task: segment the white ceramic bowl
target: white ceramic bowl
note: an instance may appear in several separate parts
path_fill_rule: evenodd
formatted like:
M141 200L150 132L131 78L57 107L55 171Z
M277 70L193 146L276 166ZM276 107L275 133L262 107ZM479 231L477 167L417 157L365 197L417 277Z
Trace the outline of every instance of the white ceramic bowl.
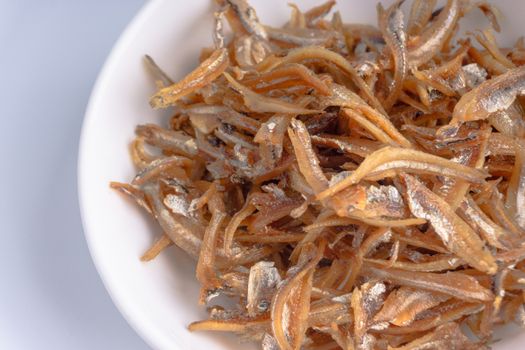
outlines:
M194 277L194 262L183 253L174 248L149 263L141 263L138 258L160 232L159 228L132 203L110 189L108 184L111 180L128 182L135 174L128 153L128 145L133 138L135 126L140 123L158 122L166 117L165 113L151 110L147 99L154 91L154 85L143 65L143 54L150 54L172 77L180 78L195 66L201 47L211 45L213 1L209 0L150 0L130 24L114 48L101 73L92 94L83 127L79 159L79 195L85 233L94 262L113 300L132 327L155 349L202 350L239 349L239 343L234 336L221 334L191 333L186 328L190 322L207 317L203 307L197 305L199 287ZM498 4L507 16L503 26L504 37L501 43L510 44L525 32L523 17L525 1L497 0ZM341 0L338 6L347 22L376 23L375 1ZM285 22L289 13L285 0L251 0L263 23L278 25ZM525 334L517 335L513 329L509 338L493 347L500 350L523 349ZM318 4L320 0L297 1L303 9ZM470 15L467 21L486 24L480 15ZM243 344L242 348L252 348L251 344Z

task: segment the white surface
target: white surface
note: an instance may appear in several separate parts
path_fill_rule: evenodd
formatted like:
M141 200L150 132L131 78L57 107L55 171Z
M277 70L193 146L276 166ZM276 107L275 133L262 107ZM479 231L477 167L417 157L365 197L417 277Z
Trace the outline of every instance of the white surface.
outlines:
M152 0L123 35L107 63L96 86L87 114L82 137L79 168L81 203L85 230L93 257L104 281L114 300L130 323L154 348L163 349L191 350L204 349L215 350L238 349L239 345L234 337L223 334L189 333L186 328L190 322L205 317L202 307L197 306L199 287L194 277L194 262L178 249L171 249L149 264L142 263L137 259L159 233L157 226L129 200L108 190L108 181L129 181L136 174L129 159L127 144L132 140L135 124L164 120L167 113L150 110L147 99L154 91L154 86L142 63L143 53L149 53L173 78L180 78L195 66L200 49L211 44L211 9L209 0L194 0L190 2L167 0ZM277 24L285 22L289 12L286 3L280 0L252 0L263 23ZM340 1L339 6L347 22L376 22L375 7L360 0ZM502 350L518 349L507 343L496 348ZM305 7L320 1L309 0L300 2ZM515 33L509 33L508 39L516 39ZM511 1L499 1L503 6ZM252 348L247 343L242 348ZM510 341L519 342L516 337ZM520 19L515 16L515 24Z
M0 197L0 234L2 247L0 253L0 350L118 350L145 350L149 348L124 320L113 304L100 280L89 255L82 230L78 207L76 182L77 148L81 124L89 95L97 75L112 46L124 28L143 4L144 0L32 0L0 0Z

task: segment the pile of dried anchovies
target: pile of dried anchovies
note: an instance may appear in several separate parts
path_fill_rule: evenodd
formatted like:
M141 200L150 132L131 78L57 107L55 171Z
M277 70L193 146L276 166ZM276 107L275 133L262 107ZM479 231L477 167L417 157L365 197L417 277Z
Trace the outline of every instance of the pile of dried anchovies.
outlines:
M304 12L292 3L290 20L280 29L260 24L254 9L243 0L218 0L219 11L215 15L214 48L204 48L199 66L176 84L147 56L160 90L150 99L153 107L173 110L169 125L139 125L132 146L132 158L139 172L130 184L112 183L112 187L128 194L158 222L164 233L142 257L149 261L173 243L196 259L196 277L202 287L200 302L209 306L210 319L190 324L190 330L229 331L262 343L264 349L482 349L489 342L495 325L512 322L525 326L525 112L521 95L525 90L525 42L521 38L512 48L499 48L493 32L499 30L499 11L486 1L448 0L445 6L436 10L436 0L414 0L407 16L401 9L402 0L387 8L378 5L378 26L344 23L332 0ZM455 38L460 19L472 10L482 10L492 27ZM237 306L228 308L213 304L215 295L230 296Z

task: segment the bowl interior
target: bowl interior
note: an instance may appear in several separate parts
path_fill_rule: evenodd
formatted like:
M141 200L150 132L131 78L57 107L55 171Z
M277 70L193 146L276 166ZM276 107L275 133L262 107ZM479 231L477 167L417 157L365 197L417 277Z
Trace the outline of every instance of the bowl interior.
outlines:
M128 321L152 347L159 349L210 350L236 349L240 346L236 337L224 334L190 333L186 328L189 323L207 317L204 307L198 305L199 286L194 277L195 264L189 257L174 247L151 262L142 264L138 258L160 233L160 229L130 201L109 189L108 182L113 181L129 182L135 174L128 152L128 146L133 137L135 126L140 123L163 122L168 116L166 112L153 111L148 104L148 98L156 89L143 64L143 54L149 54L176 80L195 67L201 47L211 46L213 0L178 1L168 0L150 0L129 26L115 47L102 72L94 90L85 119L82 135L79 164L79 188L84 229L93 258L100 274L115 303ZM511 45L525 30L521 14L525 9L525 2L498 0L498 4L505 14L501 44ZM343 0L337 6L346 22L376 23L375 3L356 0ZM284 0L251 0L263 23L279 25L287 20L290 11ZM518 335L514 328L503 330L511 336L495 345L495 349L503 350L518 349L525 340L525 334ZM472 13L462 24L462 30L475 23L484 27L487 23L479 13ZM303 0L298 4L302 9L319 4L319 0ZM243 344L243 348L259 348L250 344Z

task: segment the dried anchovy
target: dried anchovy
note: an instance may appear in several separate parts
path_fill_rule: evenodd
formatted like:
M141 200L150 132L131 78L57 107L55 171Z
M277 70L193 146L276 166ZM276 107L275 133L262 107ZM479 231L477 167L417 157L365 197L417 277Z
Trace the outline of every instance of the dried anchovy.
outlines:
M521 67L510 70L501 75L488 80L478 86L461 97L454 109L454 120L461 121L477 120L487 118L490 114L505 110L510 107L518 95L525 93L525 67Z
M408 70L408 66L406 42L406 32L403 13L399 7L402 1L399 1L385 10L379 5L380 24L385 40L393 55L395 68L393 81L391 86L391 90L384 103L386 110L389 110L397 99L402 90L402 86Z
M260 23L255 11L247 2L246 0L227 0L227 3L232 7L234 11L237 15L243 26L249 33L254 35L260 39L264 40L268 39L268 35L264 27Z
M496 273L497 269L494 258L485 247L484 243L470 227L454 213L453 209L442 199L427 188L414 178L408 175L403 175L402 179L406 187L406 193L408 204L412 213L417 217L428 220L436 232L441 238L449 250L469 263L480 270L490 274Z
M408 56L409 64L414 67L418 67L431 60L443 46L454 30L460 17L461 7L461 0L448 0L447 4L430 26L425 29L419 36L408 45Z

